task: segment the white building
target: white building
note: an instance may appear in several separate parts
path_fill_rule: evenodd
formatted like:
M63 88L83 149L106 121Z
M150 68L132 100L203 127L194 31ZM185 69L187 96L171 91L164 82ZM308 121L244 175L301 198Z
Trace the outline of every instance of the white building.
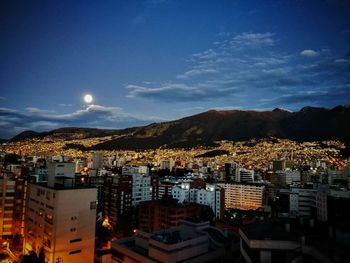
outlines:
M215 184L210 185L206 185L206 188L199 189L190 187L190 183L181 183L181 184L173 187L171 193L174 199L178 199L180 203L187 202L191 202L210 206L216 218L221 218L223 210L223 189Z
M132 205L135 206L140 202L145 201L151 200L152 198L152 194L151 177L147 175L137 174L133 174L132 177L133 180L132 185Z
M64 178L74 178L75 176L75 172L74 174L75 169L75 165L74 163L66 162L48 162L48 184L50 187L54 187L56 182L56 179L61 177ZM71 180L69 183L73 182ZM68 181L65 182L68 183Z
M245 210L253 209L254 210L263 206L264 202L264 198L265 186L261 184L236 184L220 183L219 186L224 188L225 202L225 208L233 208Z
M151 178L149 175L149 168L146 166L139 166L135 167L129 166L127 166L122 168L122 174L125 175L131 175L133 180L132 183L132 205L134 206L138 205L139 202L151 200L152 198L152 191Z
M74 163L70 164L66 163L50 163L49 166L48 184L29 184L28 191L27 207L25 223L25 234L24 232L25 245L24 250L27 253L33 250L38 253L43 249L46 262L93 262L94 258L95 225L96 219L97 188L80 187L75 185L74 178L68 175L74 174ZM66 177L61 175L62 173L69 176ZM67 184L65 180L71 181Z

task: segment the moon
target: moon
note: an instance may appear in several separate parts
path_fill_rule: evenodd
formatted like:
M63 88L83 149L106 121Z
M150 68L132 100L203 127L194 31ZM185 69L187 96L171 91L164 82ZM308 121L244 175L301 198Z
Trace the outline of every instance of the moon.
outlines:
M84 100L86 103L90 103L94 100L93 99L92 95L88 94L87 93L84 97Z

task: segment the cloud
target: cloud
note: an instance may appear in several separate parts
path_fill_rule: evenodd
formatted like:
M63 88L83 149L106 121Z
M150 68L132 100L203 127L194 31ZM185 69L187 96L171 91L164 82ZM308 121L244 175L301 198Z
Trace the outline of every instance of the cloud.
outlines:
M71 104L60 103L59 105L58 103L58 106L63 107L70 107L73 105Z
M232 34L232 32L221 32L216 35L219 37L230 37Z
M40 114L53 112L54 111L40 109L35 107L27 107L26 110L31 113L36 114Z
M302 56L312 58L317 57L319 56L319 52L313 51L315 50L307 49L300 52L301 57Z
M98 105L90 105L82 109L65 114L55 114L50 111L31 107L26 108L26 111L22 111L6 108L0 108L0 137L10 137L22 131L26 130L45 131L60 127L99 127L115 129L143 125L159 120L159 119L152 117L134 115L127 113L122 109L118 107L109 107Z
M331 86L327 88L318 88L318 89L298 91L294 93L288 94L284 94L281 96L271 99L268 104L272 103L276 105L291 105L295 109L303 107L306 105L313 106L317 106L332 107L336 105L345 105L349 104L350 98L350 84L345 84L343 85L337 85Z
M331 50L321 50L317 52L313 50L305 50L300 53L283 53L278 50L277 41L274 33L266 33L241 33L219 41L214 45L206 50L192 54L187 61L189 69L164 83L151 82L140 84L131 83L126 86L129 98L137 98L167 103L172 102L176 103L187 102L200 103L204 101L217 104L221 101L226 105L234 105L252 108L271 108L287 106L292 109L298 109L299 105L298 99L303 103L311 103L314 95L320 103L333 106L339 103L344 103L350 92L350 88L335 91L331 91L336 87L344 86L350 83L350 55L337 55ZM303 56L314 57L316 52L318 59L303 59ZM302 91L319 91L319 94L304 93ZM327 96L331 97L332 101L326 102ZM332 94L343 94L341 98Z
M134 85L128 85L127 88L131 90L127 96L127 97L132 98L144 98L149 99L166 102L175 101L181 102L182 101L207 100L218 96L222 96L224 91L220 91L216 90L213 94L213 91L209 89L204 89L199 85L192 86L183 84L173 83L166 83L168 84L163 84L159 87L149 87Z
M6 100L6 98L2 96L0 96L0 102L2 100Z
M192 69L182 74L177 76L178 79L184 79L192 77L200 76L202 75L213 74L217 73L217 70L213 69Z
M244 47L248 47L253 48L265 46L271 46L273 45L277 42L274 38L274 34L269 32L265 33L243 33L235 36L230 42L233 47L241 48Z

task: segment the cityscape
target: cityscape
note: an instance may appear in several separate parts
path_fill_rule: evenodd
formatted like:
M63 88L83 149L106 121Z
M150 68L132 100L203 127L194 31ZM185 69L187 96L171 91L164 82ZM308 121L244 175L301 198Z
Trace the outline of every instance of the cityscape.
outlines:
M240 263L307 263L350 262L350 91L350 2L337 0L303 1L209 1L142 0L138 1L13 1L3 0L0 5L0 262L9 263L177 263L225 262Z

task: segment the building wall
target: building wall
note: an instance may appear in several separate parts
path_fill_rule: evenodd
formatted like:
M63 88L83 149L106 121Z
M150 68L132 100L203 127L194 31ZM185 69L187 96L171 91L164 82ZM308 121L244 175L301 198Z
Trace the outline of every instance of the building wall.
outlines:
M194 188L190 188L191 184L189 183L181 183L181 185L174 186L171 193L172 193L173 198L177 199L180 203L187 202L193 202L198 204L207 205L211 208L216 218L221 218L223 211L222 207L223 200L221 192L223 192L222 188L218 186L213 184L211 185L207 185L203 188L198 189Z
M179 225L180 219L183 219L187 217L199 217L202 207L196 204L188 204L184 205L180 204L178 205L162 203L162 199L158 201L152 201L144 202L140 203L139 210L139 229L147 232L151 232L163 229L167 229L171 227L175 227Z
M225 194L225 208L233 208L245 210L253 209L254 210L263 206L265 186L261 185L245 184L217 184L223 188L224 188Z
M93 262L94 254L95 227L96 217L96 207L97 189L93 188L70 189L58 190L30 183L28 191L28 203L25 224L25 253L34 250L38 253L43 247L46 259L50 262L55 262L58 260L63 260L60 262Z
M119 216L129 213L132 203L132 177L123 175L124 176L112 176L105 178L103 189L103 194L100 201L102 207L103 215L109 219L110 224L114 227L116 224Z
M75 165L74 163L62 162L49 162L48 165L48 184L50 187L54 187L56 177L63 177L61 176L67 177L74 178Z
M0 238L12 238L15 234L23 235L23 230L24 218L23 218L25 206L25 198L26 194L27 182L21 178L15 178L9 175L3 174L0 178Z
M139 204L139 203L143 201L147 201L152 199L152 194L151 177L147 175L137 174L133 174L132 177L133 181L132 186L132 205L135 206Z

